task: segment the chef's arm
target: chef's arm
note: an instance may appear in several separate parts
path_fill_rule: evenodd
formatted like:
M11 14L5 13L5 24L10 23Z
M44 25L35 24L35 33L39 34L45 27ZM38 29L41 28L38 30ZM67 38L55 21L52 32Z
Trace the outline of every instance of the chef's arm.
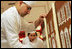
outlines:
M42 22L38 19L34 22L35 28L37 28L37 26Z
M14 17L13 19L9 18L11 19L5 19L4 25L6 33L5 31L6 35L6 37L9 44L12 48L29 48L29 45L23 45L19 40L19 35L18 37L19 29L17 22L16 24Z
M42 28L44 28L44 20L43 19L48 15L46 14L41 14L39 18L36 20L35 21L35 22L30 23L33 24L35 27L36 29L38 25L42 24Z
M34 22L36 28L40 23L42 26L42 30L44 27L44 20L42 19L46 18L47 14L41 14L39 18Z
M44 29L44 23L43 19L37 19L34 23L36 29L37 27L37 26L41 24L42 30Z

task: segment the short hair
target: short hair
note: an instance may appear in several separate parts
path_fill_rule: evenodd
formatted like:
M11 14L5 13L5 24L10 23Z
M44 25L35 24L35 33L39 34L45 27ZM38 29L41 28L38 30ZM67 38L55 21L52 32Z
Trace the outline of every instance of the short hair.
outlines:
M35 31L35 33L37 37L37 33ZM28 35L29 37L30 33L28 33Z

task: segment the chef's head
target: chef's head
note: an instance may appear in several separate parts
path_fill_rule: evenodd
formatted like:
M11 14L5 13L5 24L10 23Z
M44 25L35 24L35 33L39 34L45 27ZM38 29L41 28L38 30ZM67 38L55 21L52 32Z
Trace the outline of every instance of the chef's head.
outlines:
M29 14L31 9L32 9L31 5L36 2L34 1L17 1L16 6L17 9L20 15L23 17L28 14Z
M37 37L37 32L35 31L31 31L33 32L29 32L28 35L29 39L31 42L35 40Z

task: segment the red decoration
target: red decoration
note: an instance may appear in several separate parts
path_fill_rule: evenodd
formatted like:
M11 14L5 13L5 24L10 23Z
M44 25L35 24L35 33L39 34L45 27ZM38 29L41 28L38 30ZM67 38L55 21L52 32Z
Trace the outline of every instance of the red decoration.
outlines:
M22 42L22 40L20 39L25 38L25 32L24 31L20 31L19 36L19 41Z

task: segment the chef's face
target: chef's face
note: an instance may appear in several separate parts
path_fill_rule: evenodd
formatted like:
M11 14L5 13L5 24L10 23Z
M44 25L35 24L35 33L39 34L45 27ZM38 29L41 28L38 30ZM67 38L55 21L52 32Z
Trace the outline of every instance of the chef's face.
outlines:
M23 17L28 14L30 13L31 7L23 2L20 6L20 13L22 17Z
M29 39L31 42L34 41L37 37L36 33L30 33L28 37L29 37Z

